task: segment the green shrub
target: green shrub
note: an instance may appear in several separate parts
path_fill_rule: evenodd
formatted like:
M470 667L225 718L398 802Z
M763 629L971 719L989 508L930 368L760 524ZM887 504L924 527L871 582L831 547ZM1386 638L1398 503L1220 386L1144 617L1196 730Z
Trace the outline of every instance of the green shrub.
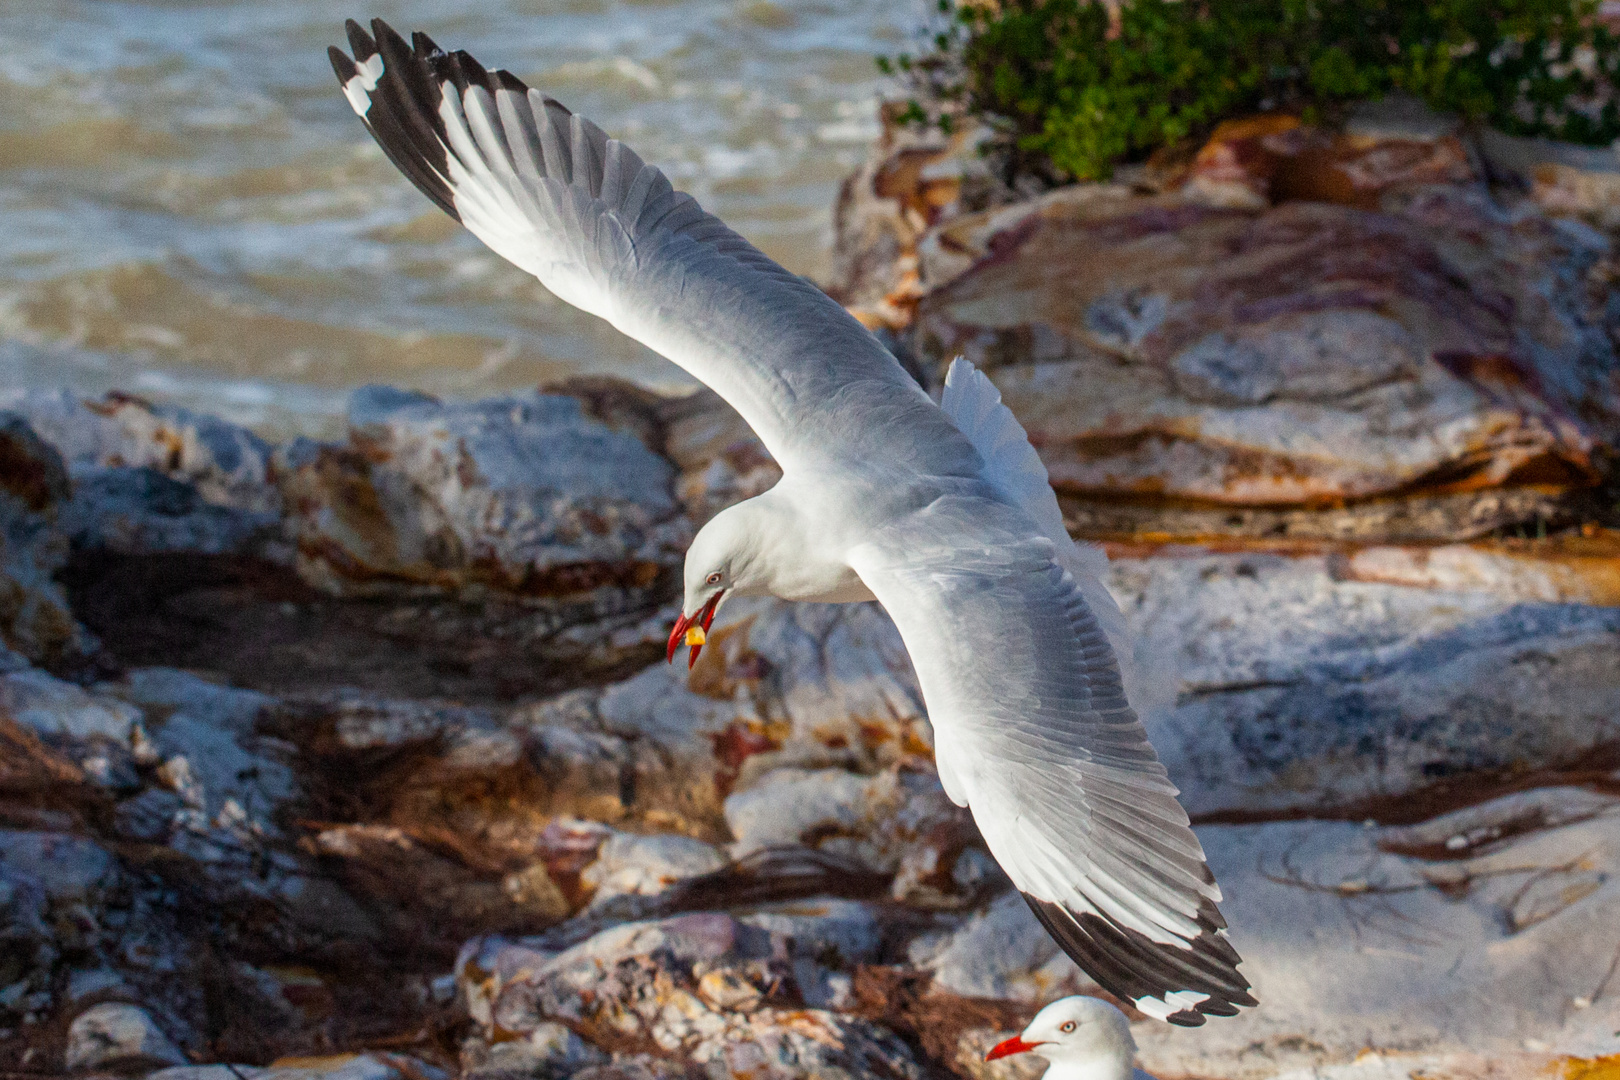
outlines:
M1005 132L1026 165L1081 179L1107 178L1113 165L1207 134L1221 119L1258 111L1285 110L1315 116L1395 89L1508 132L1600 145L1620 138L1620 110L1610 92L1620 65L1620 40L1594 19L1598 0L1126 0L1112 33L1107 9L1089 0L1001 0L997 3L939 0L946 26L934 38L932 51L920 58L897 58L922 100L911 103L910 118L939 122L938 99L954 99Z

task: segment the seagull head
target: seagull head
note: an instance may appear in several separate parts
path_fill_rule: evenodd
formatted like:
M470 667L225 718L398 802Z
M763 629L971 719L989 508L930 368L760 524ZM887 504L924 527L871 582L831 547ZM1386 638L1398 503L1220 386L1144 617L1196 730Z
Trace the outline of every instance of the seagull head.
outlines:
M734 505L719 513L700 530L687 552L684 567L684 594L682 612L675 624L668 641L667 658L672 662L676 651L684 643L690 647L689 668L695 664L721 601L732 595L755 595L765 591L756 579L761 543L761 509L758 498Z
M1099 1080L1130 1080L1136 1048L1126 1017L1114 1006L1100 999L1084 996L1072 996L1057 1000L1041 1010L1021 1033L994 1046L986 1055L987 1061L1026 1052L1045 1058L1052 1064L1047 1076L1055 1080L1059 1077L1084 1077Z

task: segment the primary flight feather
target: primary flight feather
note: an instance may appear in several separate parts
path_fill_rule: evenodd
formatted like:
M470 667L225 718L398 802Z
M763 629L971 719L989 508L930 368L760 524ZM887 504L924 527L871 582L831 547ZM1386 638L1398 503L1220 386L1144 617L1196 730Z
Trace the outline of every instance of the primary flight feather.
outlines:
M1104 987L1152 1016L1190 1026L1254 1003L1216 905L1221 896L1177 796L1127 699L1119 660L1129 661L1120 614L1100 579L1105 557L1068 539L1040 459L988 380L961 360L953 365L937 406L881 344L837 303L754 248L616 139L503 70L488 71L465 52L446 53L420 32L409 43L378 19L370 32L348 22L349 52L330 50L345 95L392 162L430 198L489 246L561 297L664 355L721 394L753 428L784 471L772 490L724 510L700 530L686 557L684 609L669 642L700 648L719 603L733 594L836 603L877 599L895 620L915 668L934 731L939 775L950 798L970 809L990 849L1057 943Z

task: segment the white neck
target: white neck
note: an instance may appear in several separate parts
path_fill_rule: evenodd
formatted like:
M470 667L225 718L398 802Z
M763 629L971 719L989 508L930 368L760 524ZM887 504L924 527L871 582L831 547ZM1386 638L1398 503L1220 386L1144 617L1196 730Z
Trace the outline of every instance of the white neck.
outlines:
M785 480L767 492L722 511L705 529L715 526L732 529L742 540L743 558L739 560L736 592L740 595L771 595L787 600L840 603L875 599L843 558L841 546L826 533L825 520L818 525L816 512L806 513L799 501L784 490Z
M1122 1062L1117 1058L1092 1057L1079 1060L1054 1060L1043 1075L1042 1080L1131 1080L1137 1072L1129 1062Z

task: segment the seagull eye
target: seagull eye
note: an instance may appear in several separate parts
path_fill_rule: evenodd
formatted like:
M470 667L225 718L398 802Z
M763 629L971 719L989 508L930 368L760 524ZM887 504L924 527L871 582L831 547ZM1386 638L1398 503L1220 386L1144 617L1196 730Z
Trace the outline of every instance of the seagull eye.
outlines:
M1076 1022L1071 1020L1060 1026L1060 1031L1065 1034L1072 1033L1076 1028Z
M719 584L723 576L718 572L713 572L706 579L706 584L711 585Z

